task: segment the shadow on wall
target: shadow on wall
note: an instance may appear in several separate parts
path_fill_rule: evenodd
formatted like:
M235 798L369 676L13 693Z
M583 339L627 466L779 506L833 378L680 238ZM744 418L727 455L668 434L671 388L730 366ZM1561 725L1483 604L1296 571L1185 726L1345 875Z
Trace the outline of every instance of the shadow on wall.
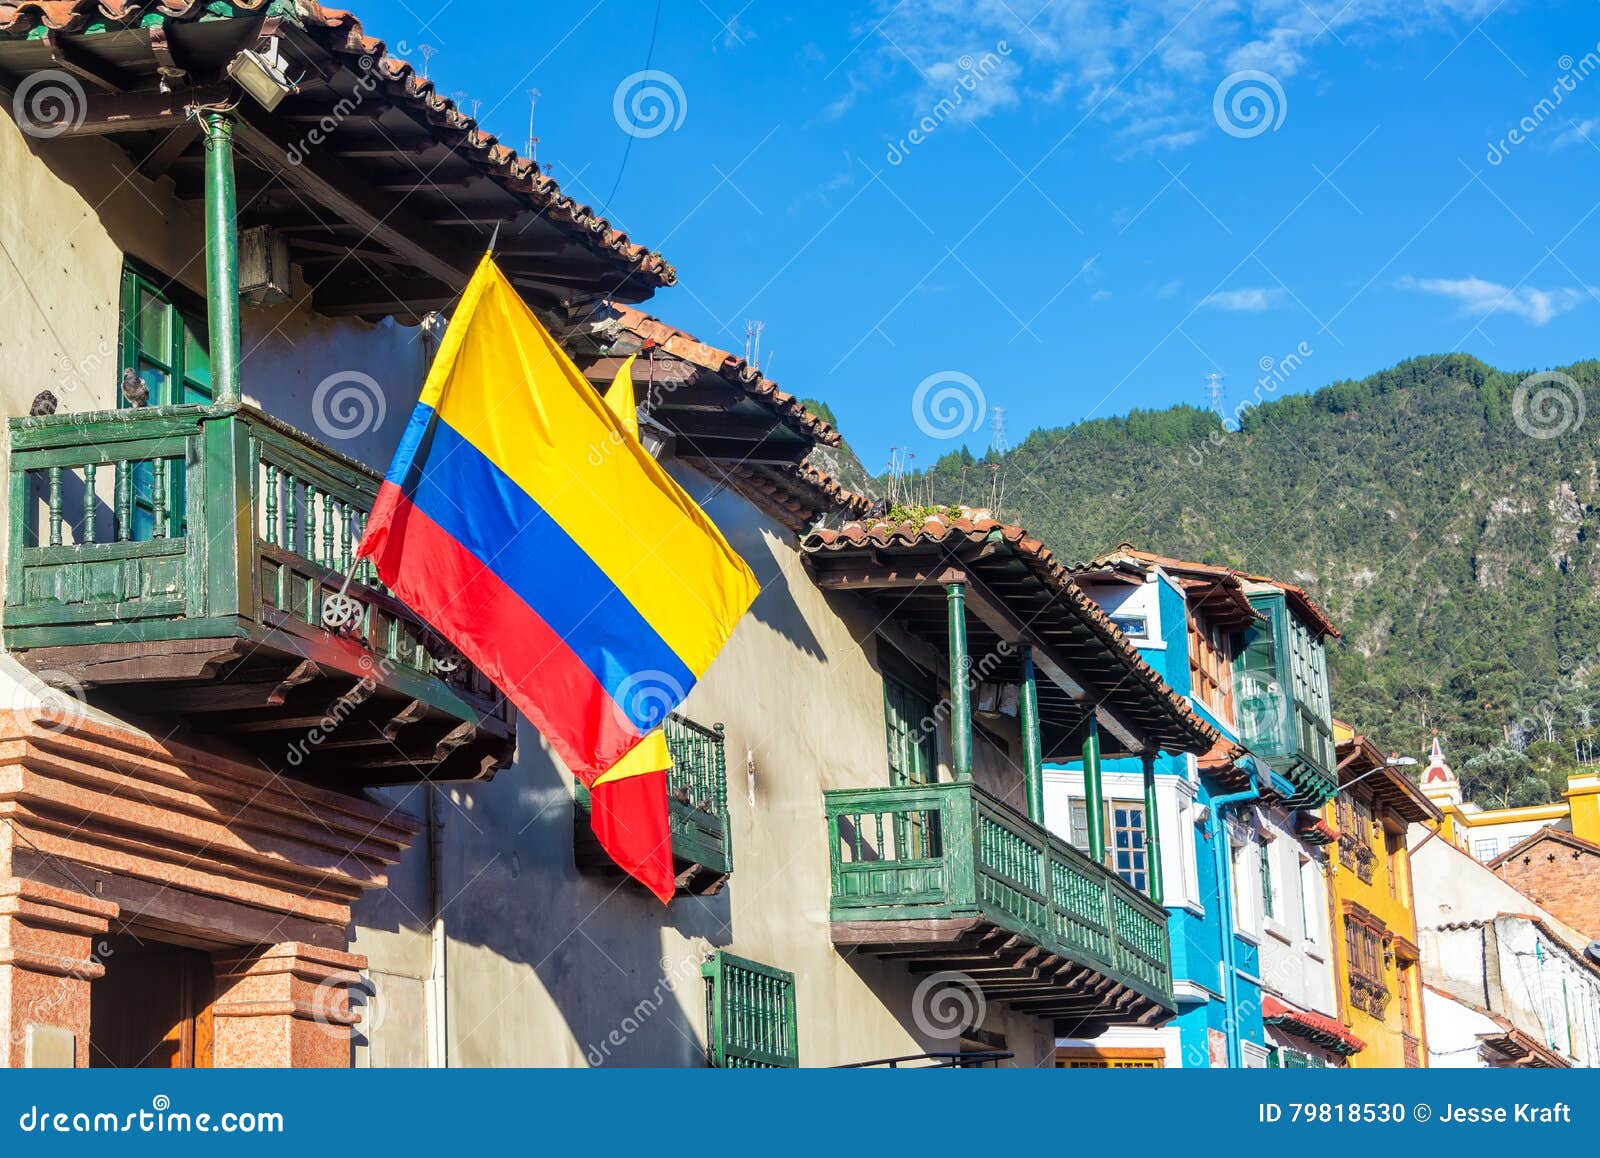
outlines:
M539 1020L546 1005L559 1014L575 1047L593 1064L692 1065L700 1058L701 961L707 952L731 943L731 921L727 891L710 898L678 897L666 908L640 886L622 876L580 873L573 862L574 811L572 785L532 727L522 723L517 761L488 783L442 787L439 809L442 824L440 896L449 943L452 1061L460 1065L557 1062L554 1025ZM363 929L429 935L428 847L420 837L384 890L369 895L358 904L354 922ZM395 793L402 809L420 816L426 812L425 785Z

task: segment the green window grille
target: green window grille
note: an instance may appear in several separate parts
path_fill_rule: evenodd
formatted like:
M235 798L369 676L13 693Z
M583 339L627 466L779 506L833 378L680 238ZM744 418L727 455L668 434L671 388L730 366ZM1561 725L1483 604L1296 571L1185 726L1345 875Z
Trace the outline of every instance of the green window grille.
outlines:
M213 394L204 303L180 288L162 284L131 263L124 266L121 293L119 373L133 372L148 392L144 405L153 406L189 403L211 403ZM167 523L162 532L169 536L182 536L185 484L183 463L170 461L162 466L165 476L157 486L152 463L135 466L132 481L134 509L132 538L139 541L151 539L158 517ZM117 405L130 406L119 377Z
M1262 896L1262 910L1264 918L1275 918L1275 889L1272 866L1270 842L1262 840L1258 842L1260 861L1260 872Z
M785 1068L798 1066L797 1025L793 974L718 950L701 968L706 984L708 1065L720 1068Z
M1269 1053L1267 1061L1268 1068L1326 1068L1326 1064L1320 1057L1285 1047L1275 1047Z

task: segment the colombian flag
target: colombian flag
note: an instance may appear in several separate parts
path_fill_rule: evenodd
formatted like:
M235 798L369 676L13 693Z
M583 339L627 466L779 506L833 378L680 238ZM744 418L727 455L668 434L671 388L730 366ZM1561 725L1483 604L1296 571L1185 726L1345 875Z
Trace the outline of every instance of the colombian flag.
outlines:
M462 297L380 491L357 554L372 559L384 583L485 673L533 723L583 784L596 788L594 829L612 857L666 901L674 890L666 825L665 748L658 729L710 664L759 590L755 577L694 500L675 483L638 441L630 405L614 410L594 391L488 256L484 258Z

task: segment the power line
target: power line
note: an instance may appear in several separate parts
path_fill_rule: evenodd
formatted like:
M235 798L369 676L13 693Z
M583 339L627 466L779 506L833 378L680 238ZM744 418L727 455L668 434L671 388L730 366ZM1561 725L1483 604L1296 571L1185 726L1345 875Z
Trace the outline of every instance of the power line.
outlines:
M631 151L636 134L629 133L623 156L619 165L619 169L612 187L604 203L604 211L610 213L612 203L620 185ZM648 72L651 66L662 7L662 0L657 0L643 72Z

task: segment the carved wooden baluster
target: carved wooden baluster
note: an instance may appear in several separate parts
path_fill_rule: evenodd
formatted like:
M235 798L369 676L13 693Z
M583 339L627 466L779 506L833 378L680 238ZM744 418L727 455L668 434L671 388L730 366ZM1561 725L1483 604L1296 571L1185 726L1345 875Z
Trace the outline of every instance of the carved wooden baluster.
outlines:
M305 548L302 555L312 562L316 562L316 515L317 489L314 484L308 483L305 488Z
M114 482L115 524L115 536L118 541L127 541L131 539L132 532L130 467L128 461L120 460L115 464Z
M325 567L332 568L334 564L334 502L332 496L324 491L322 513L322 562Z
M49 469L48 515L49 519L49 546L60 546L62 542L62 467L52 465Z
M284 474L285 482L285 494L284 499L286 530L283 546L292 553L297 552L297 515L298 481L292 473L286 470Z
M352 539L352 522L353 510L348 503L340 503L338 508L340 516L339 525L341 540L341 574L350 575L354 543Z
M154 518L153 539L164 539L168 537L167 524L166 462L160 459L152 460L152 498Z
M264 539L270 545L276 545L278 541L278 468L269 462L266 466L265 533Z
M83 542L92 544L96 542L95 516L96 512L96 483L97 463L87 463L84 469L84 488L83 507L84 525Z

